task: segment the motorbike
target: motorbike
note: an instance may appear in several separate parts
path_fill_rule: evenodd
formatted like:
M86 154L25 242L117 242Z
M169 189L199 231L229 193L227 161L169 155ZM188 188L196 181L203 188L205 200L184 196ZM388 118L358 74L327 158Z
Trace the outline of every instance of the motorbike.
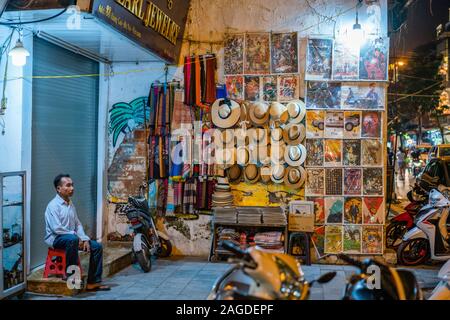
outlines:
M412 163L411 164L412 173L414 177L415 178L417 178L419 176L423 169L425 164L423 160L419 159L413 159Z
M354 259L344 254L339 254L338 257L349 264L359 269L359 272L352 275L349 279L346 285L343 300L423 300L423 295L416 278L411 271L392 268L379 261L372 259L366 259L362 262ZM379 287L376 286L377 279L375 277L375 283L372 283L372 277L379 276Z
M307 300L309 296L311 286L316 282L321 284L329 282L336 276L336 272L332 272L324 274L320 278L309 283L305 280L303 272L300 265L296 259L286 254L270 253L260 249L253 247L243 250L237 245L230 241L226 240L221 243L222 247L232 252L237 258L231 260L235 264L223 275L217 279L208 297L208 300Z
M440 261L444 261L450 259L450 252L449 235L450 221L449 217L450 203L448 199L448 189L439 191L435 189L430 192L429 199L429 203L426 207L426 212L415 217L415 227L410 230L404 235L402 244L398 247L397 256L399 263L410 266L422 264L430 259Z
M448 260L443 266L439 272L438 277L441 280L433 291L429 299L430 300L450 300L450 260Z
M163 233L158 231L154 222L147 200L144 195L143 191L146 187L146 183L140 187L140 195L137 197L129 197L127 205L121 210L125 213L134 232L133 246L132 251L135 258L144 272L148 273L151 269L151 256L166 257L170 256L172 249L172 245L168 236Z

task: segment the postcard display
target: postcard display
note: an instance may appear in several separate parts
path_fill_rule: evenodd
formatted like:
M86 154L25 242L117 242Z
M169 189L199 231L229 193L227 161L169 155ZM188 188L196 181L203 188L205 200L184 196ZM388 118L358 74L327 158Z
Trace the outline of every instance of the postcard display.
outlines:
M376 255L383 254L385 214L385 175L386 89L388 58L388 38L367 38L362 45L354 45L348 40L317 38L308 38L306 66L306 88L305 101L307 110L306 123L307 138L306 143L307 153L306 168L307 172L306 199L315 202L315 231L313 240L318 256L339 253Z

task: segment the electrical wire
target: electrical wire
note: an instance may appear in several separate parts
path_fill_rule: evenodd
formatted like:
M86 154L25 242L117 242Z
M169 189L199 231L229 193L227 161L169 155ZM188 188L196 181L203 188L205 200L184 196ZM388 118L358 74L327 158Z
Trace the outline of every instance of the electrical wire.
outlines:
M53 16L37 20L32 21L28 21L22 22L23 21L15 22L0 22L0 25L8 26L19 25L29 24L42 22L50 20L56 18L65 13L68 9L68 7L67 7L57 14Z

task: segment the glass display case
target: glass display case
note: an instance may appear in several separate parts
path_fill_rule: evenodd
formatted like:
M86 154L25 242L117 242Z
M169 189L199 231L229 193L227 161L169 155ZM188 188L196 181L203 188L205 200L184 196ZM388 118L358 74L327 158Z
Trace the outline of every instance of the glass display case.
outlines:
M13 172L11 173L0 173L0 275L0 299L25 291L26 286L25 245L24 235L25 235L25 172Z

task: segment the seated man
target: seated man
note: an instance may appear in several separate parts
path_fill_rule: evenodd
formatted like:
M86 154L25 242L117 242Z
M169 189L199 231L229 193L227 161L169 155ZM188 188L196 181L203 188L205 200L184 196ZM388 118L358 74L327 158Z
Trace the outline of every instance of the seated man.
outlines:
M78 253L79 249L90 253L89 269L86 290L90 291L105 290L109 290L109 287L101 284L103 252L102 254L102 245L90 239L85 233L83 227L78 219L75 207L70 198L73 196L74 188L72 180L68 174L61 174L54 178L54 184L57 194L54 199L50 201L45 212L46 230L45 241L47 245L56 249L60 249L65 250L67 268L72 265L77 266L79 258Z

